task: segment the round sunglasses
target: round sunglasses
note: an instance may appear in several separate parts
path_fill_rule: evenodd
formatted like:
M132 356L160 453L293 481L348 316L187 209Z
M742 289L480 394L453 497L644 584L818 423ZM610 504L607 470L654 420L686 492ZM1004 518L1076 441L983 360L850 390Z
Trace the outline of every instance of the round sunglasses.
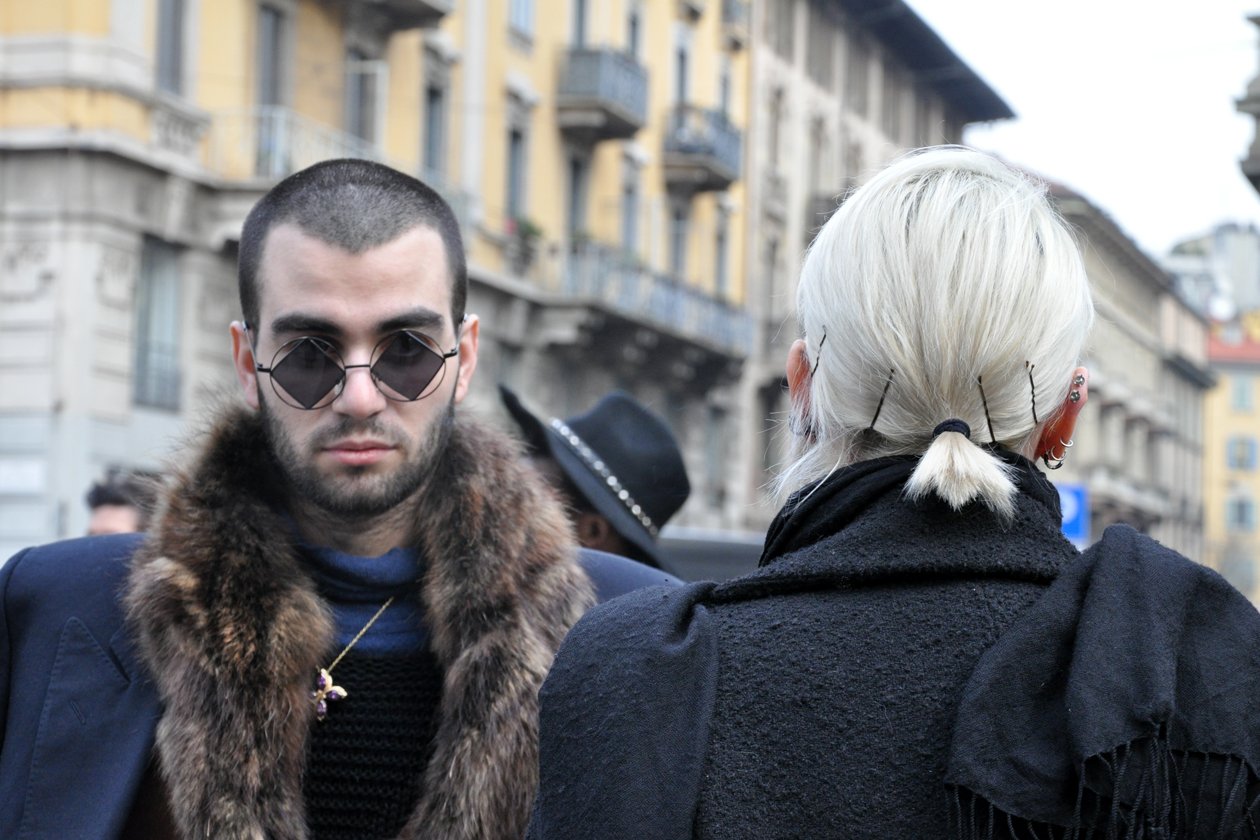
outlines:
M406 329L386 336L375 346L369 364L346 365L335 346L327 340L316 336L303 336L288 341L278 349L269 366L255 365L256 371L270 376L274 393L286 404L302 410L315 410L331 404L343 391L348 369L367 368L377 389L390 400L404 402L416 401L433 393L443 381L447 360L458 354L458 345L446 353L427 336Z

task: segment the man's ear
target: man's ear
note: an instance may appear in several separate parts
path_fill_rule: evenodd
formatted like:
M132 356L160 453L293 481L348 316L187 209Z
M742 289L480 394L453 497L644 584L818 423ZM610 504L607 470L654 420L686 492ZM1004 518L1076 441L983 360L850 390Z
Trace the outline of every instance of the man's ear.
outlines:
M249 332L244 323L240 321L233 321L230 326L234 367L246 402L254 410L259 410L258 377L253 349L249 339Z
M461 327L457 325L460 352L457 357L458 365L458 378L453 399L457 403L462 402L469 390L471 384L471 380L476 368L479 339L479 319L477 315L469 313L465 317Z
M1079 415L1088 401L1088 370L1083 366L1075 369L1072 374L1072 379L1067 396L1052 418L1045 423L1040 436L1034 457L1047 457L1052 460L1059 460L1065 457L1068 445L1072 443Z

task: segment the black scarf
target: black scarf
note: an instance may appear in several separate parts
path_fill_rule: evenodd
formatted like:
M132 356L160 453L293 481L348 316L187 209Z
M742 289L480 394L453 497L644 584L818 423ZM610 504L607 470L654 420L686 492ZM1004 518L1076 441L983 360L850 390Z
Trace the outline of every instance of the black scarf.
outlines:
M1020 836L1162 838L1259 836L1256 825L1260 742L1260 618L1251 604L1222 578L1125 526L1113 526L1089 551L1060 575L1047 591L981 659L969 680L957 714L947 775L960 837L1006 836L1012 830Z

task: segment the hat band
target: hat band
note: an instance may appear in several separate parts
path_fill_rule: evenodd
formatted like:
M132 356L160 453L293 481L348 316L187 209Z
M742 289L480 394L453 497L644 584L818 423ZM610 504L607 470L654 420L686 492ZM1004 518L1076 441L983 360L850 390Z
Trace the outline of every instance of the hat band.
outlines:
M658 537L658 529L651 519L598 455L562 420L556 418L551 420L551 426L593 471L602 478L618 499L635 518L646 528L653 538Z

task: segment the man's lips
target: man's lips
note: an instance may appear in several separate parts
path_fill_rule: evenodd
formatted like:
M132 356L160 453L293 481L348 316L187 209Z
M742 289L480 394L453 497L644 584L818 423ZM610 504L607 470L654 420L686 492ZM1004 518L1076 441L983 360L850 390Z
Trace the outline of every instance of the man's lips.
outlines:
M325 447L323 451L339 462L349 465L365 465L375 463L384 458L394 447L386 442L370 440L368 441L340 441Z

